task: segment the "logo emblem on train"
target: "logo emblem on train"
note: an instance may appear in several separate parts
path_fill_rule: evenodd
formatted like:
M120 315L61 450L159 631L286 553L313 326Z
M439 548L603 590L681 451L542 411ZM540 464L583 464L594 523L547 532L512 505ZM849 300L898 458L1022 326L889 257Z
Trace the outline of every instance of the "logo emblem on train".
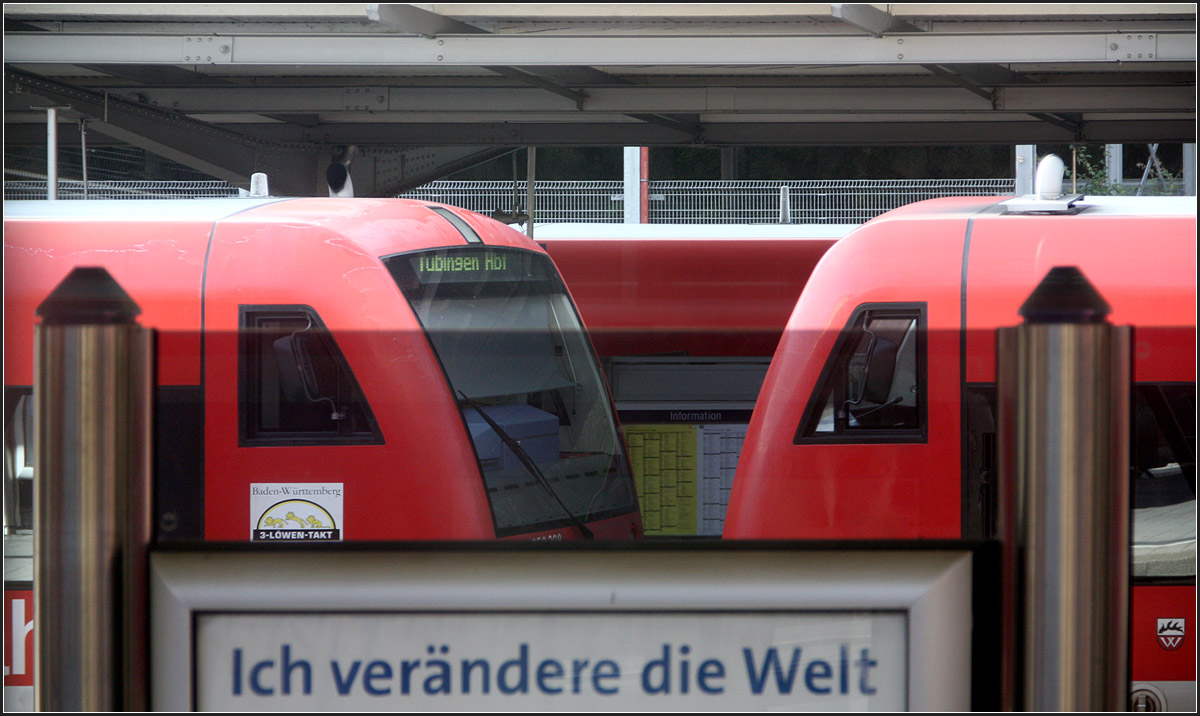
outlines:
M343 540L344 518L342 505L343 485L339 483L257 483L252 485L250 514L251 540L256 542L277 541L339 541Z
M1185 626L1186 620L1183 618L1159 618L1157 621L1157 637L1159 644L1163 649L1170 650L1177 650L1182 646L1185 636Z

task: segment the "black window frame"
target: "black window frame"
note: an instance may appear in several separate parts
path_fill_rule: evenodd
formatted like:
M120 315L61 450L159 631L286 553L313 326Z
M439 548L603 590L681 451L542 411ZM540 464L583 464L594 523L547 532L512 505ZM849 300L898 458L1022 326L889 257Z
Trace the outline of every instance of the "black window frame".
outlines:
M793 444L802 445L831 444L919 444L928 442L928 304L924 302L872 302L858 305L848 319L823 366L814 389L810 395L795 434ZM885 317L916 319L917 428L881 428L859 427L843 432L816 432L825 406L837 382L845 383L846 367L862 334L859 324L865 322L868 313L873 318Z
M386 442L359 382L334 337L313 307L305 304L247 304L239 306L238 369L238 447L382 445ZM335 421L336 431L279 430L265 431L260 426L262 412L257 398L260 394L261 341L257 338L260 321L306 319L333 361L335 368L346 381L338 381L341 391L336 402L348 404L353 410L359 411L362 429L352 430L349 421Z

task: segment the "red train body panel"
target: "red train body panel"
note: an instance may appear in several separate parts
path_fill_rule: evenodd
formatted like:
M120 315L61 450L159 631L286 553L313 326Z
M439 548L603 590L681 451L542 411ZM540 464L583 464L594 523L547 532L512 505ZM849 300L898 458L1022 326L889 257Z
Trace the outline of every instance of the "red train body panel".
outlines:
M566 225L539 227L536 237L555 261L570 288L600 356L679 354L698 356L772 356L802 287L820 258L849 228L841 225L809 227L788 226L590 225L585 229Z
M573 539L588 530L598 538L629 539L641 532L635 492L599 366L557 272L540 247L503 224L450 207L398 200L293 199L166 202L17 202L5 207L5 387L31 386L34 310L75 266L103 266L141 308L140 325L158 330L158 439L156 462L160 519L191 525L191 537L241 541L258 534L266 508L254 495L282 486L336 491L340 539L369 540L532 538ZM503 439L516 430L536 430L536 459L570 508L557 505ZM481 346L491 347L493 355L471 356Z

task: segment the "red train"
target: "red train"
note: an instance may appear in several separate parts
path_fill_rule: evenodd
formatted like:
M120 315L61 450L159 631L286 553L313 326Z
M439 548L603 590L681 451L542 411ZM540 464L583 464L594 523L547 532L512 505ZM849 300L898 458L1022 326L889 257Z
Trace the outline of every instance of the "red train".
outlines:
M767 372L741 452L724 525L725 539L934 539L981 538L993 535L996 492L995 329L1021 323L1018 309L1052 266L1077 265L1112 307L1109 321L1134 327L1132 473L1134 481L1132 679L1173 708L1195 708L1195 560L1196 198L1087 197L1062 214L1018 210L1002 199L972 197L925 201L888 212L843 238L825 254L804 287Z
M233 200L7 202L5 206L5 410L12 499L5 526L28 526L34 310L75 266L103 266L141 308L140 324L157 330L156 516L160 539L252 540L303 539L369 540L637 538L642 530L635 488L600 367L564 283L543 249L501 223L455 208L402 200L342 199L237 199Z

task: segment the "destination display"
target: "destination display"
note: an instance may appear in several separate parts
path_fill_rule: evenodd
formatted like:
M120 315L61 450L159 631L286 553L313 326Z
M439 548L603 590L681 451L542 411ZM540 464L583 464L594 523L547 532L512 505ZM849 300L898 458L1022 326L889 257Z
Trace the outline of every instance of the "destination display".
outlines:
M385 262L402 288L407 290L429 284L455 284L473 282L494 282L501 283L545 279L553 273L546 265L544 257L527 251L492 247L471 246L459 248L430 250L384 258Z

